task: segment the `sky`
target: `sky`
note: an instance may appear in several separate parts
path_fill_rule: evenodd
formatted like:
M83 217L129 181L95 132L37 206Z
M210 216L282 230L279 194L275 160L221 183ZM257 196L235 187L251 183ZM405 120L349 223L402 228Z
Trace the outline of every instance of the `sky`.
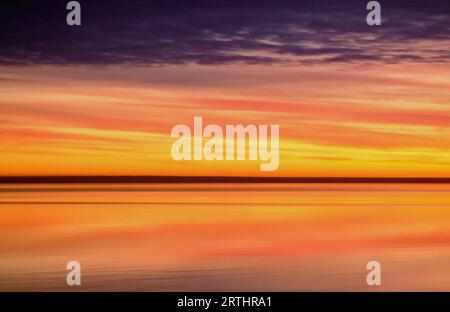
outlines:
M0 9L0 175L184 175L319 176L450 177L450 3L439 1L382 1L382 26L371 27L366 24L366 1L135 1L81 2L83 25L70 27L66 23L66 1L2 1ZM259 172L259 161L173 161L170 154L172 127L178 124L193 125L193 116L202 116L204 124L280 124L280 165L276 172Z

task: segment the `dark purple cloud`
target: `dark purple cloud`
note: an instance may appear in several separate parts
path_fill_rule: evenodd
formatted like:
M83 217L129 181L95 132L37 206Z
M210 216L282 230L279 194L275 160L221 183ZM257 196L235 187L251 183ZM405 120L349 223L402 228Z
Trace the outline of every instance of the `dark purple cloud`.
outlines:
M0 65L44 64L67 65L73 64L104 65L116 64L159 65L195 63L204 64L251 63L274 63L287 62L304 63L327 62L368 62L372 61L391 62L411 61L416 62L447 62L450 54L450 2L441 0L421 1L417 0L381 1L383 23L382 27L370 27L365 23L367 1L324 0L306 1L247 1L243 0L179 1L112 0L106 1L80 0L82 8L82 27L66 25L66 1L30 1L16 0L11 2L3 1L0 5Z

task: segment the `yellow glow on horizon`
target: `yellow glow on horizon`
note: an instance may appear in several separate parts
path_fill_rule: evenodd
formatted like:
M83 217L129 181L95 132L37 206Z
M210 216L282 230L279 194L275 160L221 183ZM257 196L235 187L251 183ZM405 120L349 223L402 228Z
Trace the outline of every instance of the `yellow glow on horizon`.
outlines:
M342 176L450 176L450 99L450 81L444 67L430 64L396 64L366 67L346 67L345 73L339 65L326 65L297 68L272 65L270 69L258 66L248 66L244 74L239 66L178 66L154 68L138 68L134 67L97 69L88 67L70 69L45 66L6 68L3 75L11 80L0 85L0 147L2 151L0 169L0 175L129 174L157 175ZM277 171L269 173L259 172L259 161L172 161L169 148L174 141L170 136L170 129L178 123L192 126L193 116L202 116L205 124L280 124L280 165ZM189 80L190 75L198 80Z

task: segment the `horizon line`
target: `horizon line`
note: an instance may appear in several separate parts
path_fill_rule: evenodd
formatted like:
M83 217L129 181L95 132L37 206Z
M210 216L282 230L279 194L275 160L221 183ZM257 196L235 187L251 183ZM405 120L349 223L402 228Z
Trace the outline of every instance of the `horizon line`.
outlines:
M80 184L85 183L89 184L102 183L429 183L450 184L450 177L251 177L229 176L166 176L132 175L85 175L81 176L69 175L53 175L49 176L0 176L0 183L5 184L24 184L43 183Z

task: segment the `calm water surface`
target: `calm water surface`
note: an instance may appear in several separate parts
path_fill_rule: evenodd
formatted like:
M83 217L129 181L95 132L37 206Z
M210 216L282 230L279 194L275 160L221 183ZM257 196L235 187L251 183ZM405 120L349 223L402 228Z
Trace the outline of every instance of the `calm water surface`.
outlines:
M66 285L66 263L74 259L82 265L82 290L179 290L184 291L227 290L374 290L366 285L366 263L375 259L382 264L382 285L378 290L450 290L450 185L442 184L125 184L0 185L0 290L73 290Z

